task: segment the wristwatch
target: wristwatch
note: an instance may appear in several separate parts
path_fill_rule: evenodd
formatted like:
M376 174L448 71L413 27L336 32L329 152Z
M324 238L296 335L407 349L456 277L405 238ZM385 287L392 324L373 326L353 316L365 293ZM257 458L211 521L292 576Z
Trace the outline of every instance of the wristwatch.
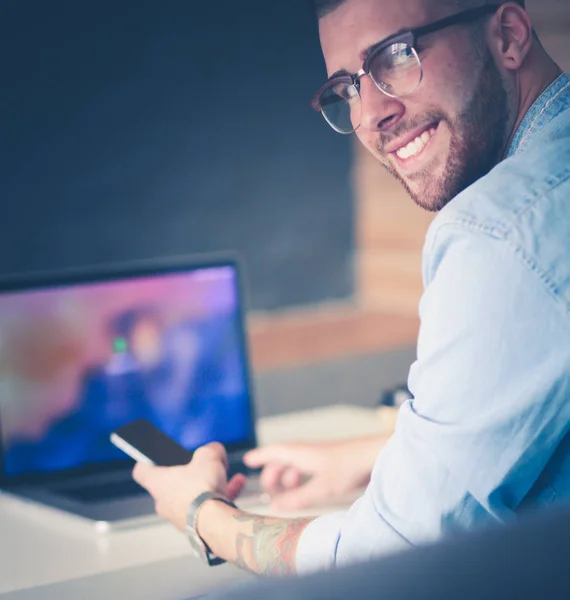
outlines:
M200 509L207 500L214 500L222 502L237 509L235 504L224 497L211 492L204 492L195 499L190 506L187 513L186 531L193 554L205 562L210 566L215 566L227 561L218 557L213 553L205 542L200 536L196 528L197 520Z

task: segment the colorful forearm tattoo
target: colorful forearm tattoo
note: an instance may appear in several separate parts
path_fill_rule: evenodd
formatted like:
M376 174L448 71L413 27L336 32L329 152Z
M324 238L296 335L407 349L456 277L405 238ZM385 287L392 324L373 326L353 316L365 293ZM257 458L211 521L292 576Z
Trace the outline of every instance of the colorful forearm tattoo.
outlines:
M302 519L290 520L250 515L246 513L239 513L232 517L244 525L242 529L238 534L236 541L236 565L253 573L272 576L282 576L295 574L295 555L298 541L303 530L312 519Z

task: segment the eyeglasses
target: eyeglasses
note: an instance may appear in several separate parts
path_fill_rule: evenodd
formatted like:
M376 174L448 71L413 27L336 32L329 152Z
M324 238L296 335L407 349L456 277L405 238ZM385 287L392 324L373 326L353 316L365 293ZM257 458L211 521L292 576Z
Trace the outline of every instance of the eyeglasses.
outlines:
M360 79L367 74L381 92L392 98L400 98L410 95L419 87L423 77L422 63L415 47L419 38L451 26L472 21L495 12L501 4L487 5L459 13L425 26L400 32L389 37L370 48L360 71L352 75L342 73L334 75L320 88L311 101L312 108L321 114L334 130L342 134L351 134L359 128L361 116Z

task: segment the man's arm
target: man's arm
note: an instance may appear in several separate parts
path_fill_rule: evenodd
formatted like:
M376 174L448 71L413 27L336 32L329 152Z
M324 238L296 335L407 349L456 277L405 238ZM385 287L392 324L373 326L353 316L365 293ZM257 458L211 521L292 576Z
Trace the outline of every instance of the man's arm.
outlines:
M218 556L234 563L238 566L255 574L275 576L284 575L292 575L296 573L295 560L297 545L302 532L312 519L282 519L250 514L231 507L221 502L210 500L204 504L198 515L197 530L210 549Z
M338 441L285 443L263 446L250 451L244 457L244 462L251 468L263 467L261 482L263 489L270 494L272 508L281 511L301 510L308 507L321 505L344 498L367 484L376 459L389 436L385 434Z
M199 509L196 525L197 532L216 556L235 563L239 566L256 574L277 575L294 574L297 546L301 535L311 518L291 520L249 514L216 500L208 500ZM135 467L133 475L136 481L148 490L154 499L157 513L169 521L182 533L186 532L188 510L193 500L206 490L232 499L237 497L245 482L245 477L238 473L228 483L226 479L227 459L223 445L212 443L195 451L192 461L186 465L173 467L161 467L139 463Z
M570 351L570 319L561 293L554 292L540 275L548 271L526 262L527 251L500 237L501 227L487 234L486 226L471 223L461 212L455 221L448 220L432 229L425 246L430 250L424 273L427 287L420 306L421 323L417 360L411 368L409 383L414 399L401 407L395 433L379 455L366 493L348 513L335 548L334 565L341 566L358 559L393 550L396 535L413 545L426 543L457 532L513 519L566 434L570 420L570 406L568 402ZM314 549L318 519L305 532L297 549L297 562L301 571L312 553L303 551L310 541ZM534 505L548 501L548 490Z

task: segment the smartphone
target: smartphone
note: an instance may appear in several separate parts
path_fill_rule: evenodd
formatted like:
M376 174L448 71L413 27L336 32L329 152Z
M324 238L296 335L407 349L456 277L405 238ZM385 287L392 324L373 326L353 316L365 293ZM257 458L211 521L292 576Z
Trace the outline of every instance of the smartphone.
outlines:
M174 466L186 464L192 459L192 452L186 449L164 433L150 422L144 419L139 419L115 430L110 436L110 441L121 450L136 461L159 466Z

